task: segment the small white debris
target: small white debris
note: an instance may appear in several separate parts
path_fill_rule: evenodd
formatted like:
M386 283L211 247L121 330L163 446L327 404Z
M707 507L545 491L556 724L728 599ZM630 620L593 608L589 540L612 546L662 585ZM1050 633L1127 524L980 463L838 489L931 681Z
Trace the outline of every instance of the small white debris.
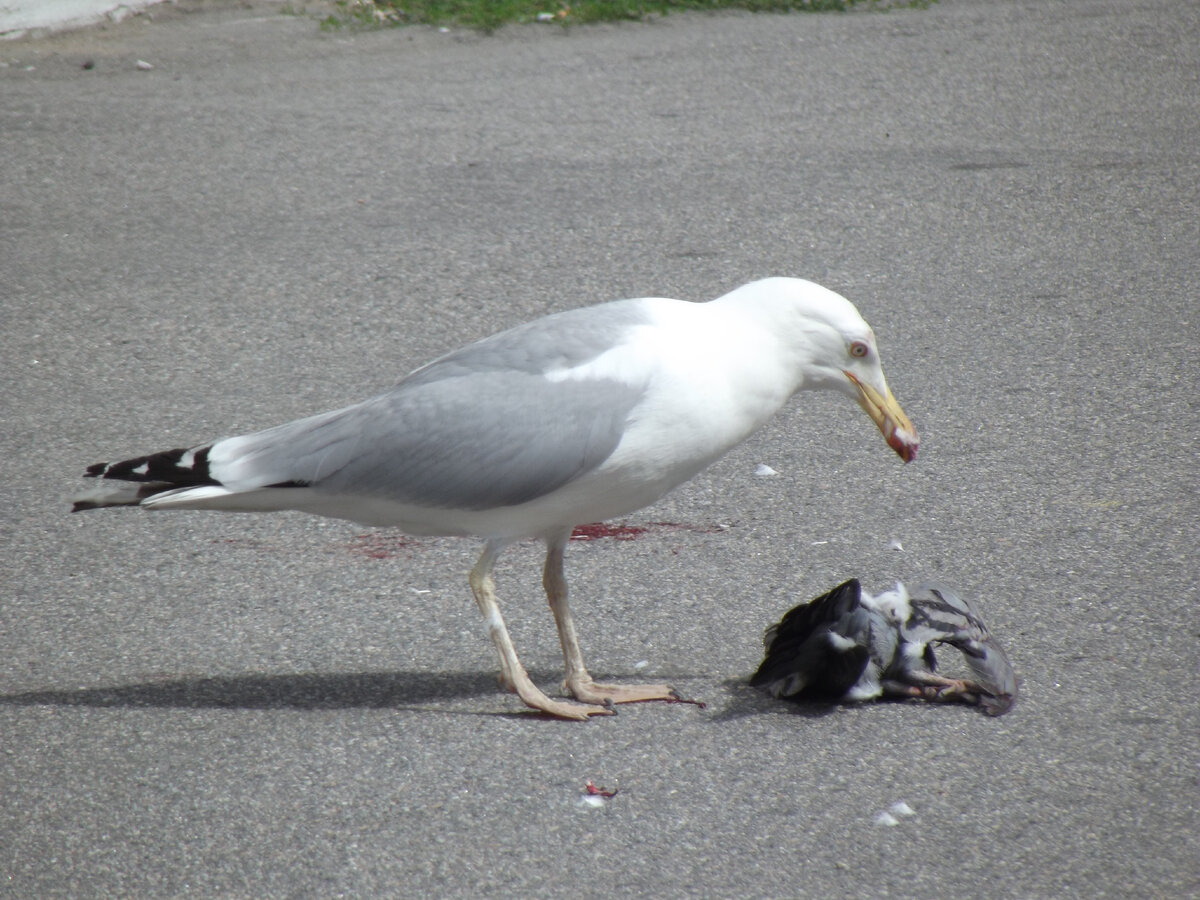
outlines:
M875 824L888 827L899 826L901 818L908 818L916 815L915 811L904 801L897 801L890 805L888 809L878 814L874 820Z
M579 799L577 805L582 808L603 808L607 803L607 798L600 795L585 795Z
M438 32L444 34L449 33L451 29L448 27L443 26L438 28Z
M648 660L639 660L633 665L634 671L639 671L649 665Z
M776 470L769 466L764 464L760 464L756 468L753 474L758 477L765 477L774 476L778 474Z
M903 551L903 547L901 541L898 539L892 539L889 544L889 548L894 551Z
M138 59L135 64L135 65L138 70L147 71L151 70L155 67L150 63L142 59Z
M825 545L830 542L827 540L822 540L818 541L814 541L810 542L810 545L813 546Z
M556 16L552 13L546 12L537 13L536 21L541 22L553 22Z
M429 589L419 589L410 587L410 589L413 593L420 594L427 594L433 592Z

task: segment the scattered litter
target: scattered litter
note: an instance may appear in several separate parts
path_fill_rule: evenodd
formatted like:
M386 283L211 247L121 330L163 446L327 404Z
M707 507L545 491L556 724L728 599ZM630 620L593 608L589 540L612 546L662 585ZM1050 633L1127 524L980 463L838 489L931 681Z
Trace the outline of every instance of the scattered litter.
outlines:
M151 70L155 67L152 64L142 59L138 59L135 64L135 66L138 70L147 71Z
M443 26L438 28L438 32L444 34L449 33L451 29L447 27Z
M892 539L889 544L889 548L894 551L903 551L903 547L901 541L898 539Z
M432 592L431 589L419 589L410 587L410 589L413 593L420 594L427 594Z
M814 541L810 542L810 546L826 545L830 542L827 540L818 540L820 541Z
M639 660L633 665L634 671L639 671L649 665L648 660Z
M776 470L769 466L764 464L759 464L754 471L754 475L758 477L767 477L779 474Z
M900 824L900 819L912 817L917 814L905 801L898 801L890 805L888 809L878 814L874 820L875 824L887 827L893 827Z
M556 16L552 13L546 12L537 13L536 21L541 22L553 22Z
M579 799L578 806L589 808L600 808L606 806L607 799L598 795L585 795Z

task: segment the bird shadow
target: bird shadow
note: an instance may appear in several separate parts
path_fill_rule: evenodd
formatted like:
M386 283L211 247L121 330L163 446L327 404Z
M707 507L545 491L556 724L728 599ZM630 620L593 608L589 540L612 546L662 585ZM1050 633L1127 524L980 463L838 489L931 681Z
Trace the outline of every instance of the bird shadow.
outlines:
M748 679L727 679L722 684L734 699L722 711L712 716L713 722L730 722L761 714L781 714L806 719L821 719L846 711L863 711L876 706L902 706L917 709L932 710L954 707L969 711L976 708L973 704L958 702L932 702L915 698L885 695L869 701L853 702L812 698L774 698L750 685Z
M434 673L392 672L349 673L255 674L228 676L195 677L94 688L38 690L0 696L0 706L71 706L101 708L251 709L333 710L340 709L402 709L498 693L496 675L484 672ZM524 713L496 713L516 716Z
M820 719L836 713L838 709L838 704L816 701L797 701L776 699L750 685L748 679L742 678L725 679L721 684L731 695L732 701L720 712L712 716L713 722L726 722L740 720L751 716L783 713L809 719Z
M491 672L357 672L335 673L251 674L224 676L200 676L89 688L37 690L0 695L0 706L18 707L47 706L116 709L156 708L171 709L314 710L379 709L437 711L437 704L499 694L496 675ZM753 688L743 679L728 679L722 683L733 701L709 717L714 723L732 722L755 715L785 713L803 718L819 719L838 712L837 703L780 701ZM542 718L535 710L498 708L494 710L441 709L461 714L524 718ZM529 672L535 682L548 683L558 677L553 672Z

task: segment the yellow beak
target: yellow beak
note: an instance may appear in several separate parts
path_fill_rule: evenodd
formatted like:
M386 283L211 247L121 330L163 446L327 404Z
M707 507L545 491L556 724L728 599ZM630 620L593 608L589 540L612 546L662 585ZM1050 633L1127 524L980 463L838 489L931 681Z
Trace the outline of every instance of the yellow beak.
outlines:
M859 404L880 430L889 446L906 462L912 461L917 453L919 442L916 432L908 418L888 388L885 387L886 395L882 395L874 388L863 382L850 372L843 370L846 376L857 389L857 399Z

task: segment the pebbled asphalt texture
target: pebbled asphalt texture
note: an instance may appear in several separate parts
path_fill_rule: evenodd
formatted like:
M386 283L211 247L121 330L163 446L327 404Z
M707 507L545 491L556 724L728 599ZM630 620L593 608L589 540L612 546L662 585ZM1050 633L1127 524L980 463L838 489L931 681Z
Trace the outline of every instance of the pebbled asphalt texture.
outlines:
M270 4L184 3L109 28L0 44L0 358L4 359L0 440L0 895L16 897L1179 897L1200 895L1196 700L1200 233L1200 6L1175 0L943 1L927 9L830 15L681 14L637 24L508 27L492 36L424 28L334 33ZM572 544L567 570L591 670L619 679L667 679L708 706L644 704L583 724L539 719L496 690L495 661L464 579L479 547L304 517L66 510L87 464L255 429L363 398L439 352L547 312L623 296L663 295L702 300L769 273L810 277L851 297L877 331L891 387L923 435L919 459L902 466L858 409L836 397L800 396L762 432L617 533ZM1015 663L1023 692L1012 713L992 720L969 708L894 702L833 708L779 704L747 688L765 627L787 609L854 575L870 589L934 576L968 596ZM540 547L512 548L497 569L500 596L524 662L548 689L557 684L560 651L537 584ZM584 803L587 781L618 794ZM914 814L876 818L900 801Z

